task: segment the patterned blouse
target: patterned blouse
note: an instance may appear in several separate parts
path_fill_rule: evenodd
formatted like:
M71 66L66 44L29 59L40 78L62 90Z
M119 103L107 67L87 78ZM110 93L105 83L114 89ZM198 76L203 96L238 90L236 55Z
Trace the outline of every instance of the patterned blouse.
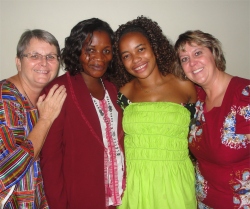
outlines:
M31 130L32 130L38 119L38 110L30 107L29 102L27 100L12 83L6 80L2 80L0 83L0 201L0 205L5 204L3 208L9 208L13 209L22 208L29 209L44 208L48 208L47 202L44 194L42 177L39 162L39 160L34 161L34 153L31 141L26 138Z
M250 140L245 134L250 134L250 80L237 77L233 77L230 82L225 93L221 106L213 108L207 112L205 102L206 94L202 88L197 88L198 98L196 105L195 122L192 126L189 136L189 148L197 159L196 168L196 193L199 209L250 209Z

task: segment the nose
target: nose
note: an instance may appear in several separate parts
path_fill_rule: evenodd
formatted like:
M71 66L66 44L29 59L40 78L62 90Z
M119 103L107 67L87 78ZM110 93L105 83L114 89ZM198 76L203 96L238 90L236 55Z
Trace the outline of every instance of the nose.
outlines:
M135 55L131 58L133 58L133 63L137 63L137 62L141 61L141 57L139 55Z
M190 66L194 66L197 62L195 58L190 57L189 60L189 62Z
M40 59L41 66L46 66L47 64L47 60L46 56L41 56Z
M102 52L96 52L93 56L94 59L98 61L104 61L105 59L105 57Z

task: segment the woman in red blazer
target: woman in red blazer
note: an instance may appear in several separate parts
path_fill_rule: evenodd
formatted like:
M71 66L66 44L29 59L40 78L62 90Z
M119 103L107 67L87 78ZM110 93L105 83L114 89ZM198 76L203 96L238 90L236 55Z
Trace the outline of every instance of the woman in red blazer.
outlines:
M112 56L113 32L109 25L105 22L96 18L92 18L78 23L71 31L70 36L65 39L65 47L62 51L62 60L65 66L66 73L56 79L48 86L44 90L45 94L51 86L56 83L65 85L67 92L67 97L60 114L53 124L49 132L43 148L41 152L41 166L46 196L51 209L97 209L114 208L121 203L121 198L124 188L124 174L123 133L121 125L122 112L116 102L117 98L117 90L113 84L108 81L109 73L109 67Z

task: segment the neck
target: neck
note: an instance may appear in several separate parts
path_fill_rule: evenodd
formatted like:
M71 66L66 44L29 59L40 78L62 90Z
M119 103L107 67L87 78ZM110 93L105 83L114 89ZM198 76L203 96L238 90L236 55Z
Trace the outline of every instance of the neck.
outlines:
M19 74L18 76L19 84L19 88L18 88L21 93L25 96L29 103L32 107L36 107L36 104L39 96L42 90L41 88L37 89L28 85L28 81L27 83Z
M105 92L105 88L101 78L94 78L87 75L83 73L82 72L82 76L85 83L91 95L96 98L100 100L102 100L104 98Z
M212 84L203 88L206 93L206 100L205 100L208 111L214 107L218 107L221 106L224 96L232 76L223 72L220 72L216 78L217 79L214 79Z
M232 77L232 76L221 71L219 71L219 72L216 77L215 77L210 85L204 86L203 87L203 88L206 93L208 99L216 97L222 93L226 91L228 85Z
M146 93L149 93L154 91L160 86L164 83L164 80L162 76L161 75L156 77L151 76L149 79L149 77L144 79L140 79L136 78L136 83L138 83L134 85L137 85L140 89L141 90Z

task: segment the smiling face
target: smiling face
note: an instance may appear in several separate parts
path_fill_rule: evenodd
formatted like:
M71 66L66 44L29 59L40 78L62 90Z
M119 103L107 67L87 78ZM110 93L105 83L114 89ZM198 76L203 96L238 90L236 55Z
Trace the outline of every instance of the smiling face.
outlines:
M121 59L128 73L138 78L144 78L148 77L155 69L159 70L156 63L156 59L153 51L148 40L142 33L138 32L129 32L122 36L119 42L119 51Z
M92 39L87 39L82 49L82 51L81 55L79 59L83 69L83 76L89 76L95 78L99 78L103 76L107 69L109 64L112 59L112 46L110 37L108 33L104 31L94 31L93 34Z
M18 58L16 58L16 63L19 76L21 76L22 80L27 84L31 86L36 87L42 88L48 84L49 82L55 78L58 72L59 68L59 60L52 61L54 62L47 61L44 56L41 60L32 60L31 58L22 56L24 57ZM32 54L39 54L44 55L57 54L57 50L56 46L50 44L44 41L40 40L36 38L32 38L29 43L29 44L25 50L24 49L23 55Z
M214 78L217 72L218 72L213 55L210 50L206 47L202 46L200 46L194 43L190 44L186 43L183 48L185 50L180 50L179 53L179 57L182 68L187 77L192 81L197 84L203 86L208 85Z

